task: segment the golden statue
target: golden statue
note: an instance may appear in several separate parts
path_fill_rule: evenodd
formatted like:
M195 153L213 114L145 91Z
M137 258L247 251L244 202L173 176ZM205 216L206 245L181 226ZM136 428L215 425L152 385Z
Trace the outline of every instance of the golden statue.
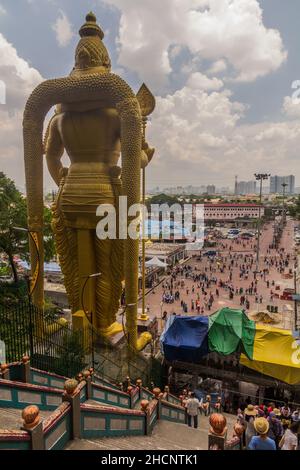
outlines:
M39 257L31 245L31 258L32 272L36 272L36 265L40 267L33 298L34 304L43 308L43 242L42 238L43 220L43 154L45 153L49 172L60 189L53 210L53 226L57 250L72 314L83 308L81 299L83 284L88 276L95 273L102 273L99 277L90 278L84 293L84 304L93 315L93 326L105 337L121 331L122 327L116 320L121 294L122 282L125 278L126 305L126 325L130 346L136 350L142 349L152 337L146 332L138 339L137 334L138 270L139 239L100 240L96 234L97 217L95 212L100 204L111 204L115 207L118 219L118 199L121 194L128 197L128 207L140 202L141 171L150 161L154 152L145 141L144 132L146 117L154 108L152 95L144 85L141 89L138 98L127 84L118 76L112 73L109 55L102 41L104 34L97 24L95 14L89 13L80 31L81 38L77 47L75 65L69 77L46 81L37 87L28 100L24 115L24 144L29 230L36 232L40 251ZM45 116L52 106L56 106L56 111L50 122L43 142L43 124ZM70 168L63 168L61 160L65 150L71 161ZM122 154L122 168L116 166ZM132 219L127 216L127 227Z

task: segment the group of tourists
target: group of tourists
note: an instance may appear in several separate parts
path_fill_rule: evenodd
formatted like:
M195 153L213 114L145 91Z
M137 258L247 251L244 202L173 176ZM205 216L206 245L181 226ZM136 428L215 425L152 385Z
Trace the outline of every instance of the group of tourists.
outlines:
M275 404L271 402L267 405L263 404L259 405L247 404L242 405L238 410L237 417L237 423L241 425L244 429L242 437L242 448L245 450L298 450L300 441L300 407L292 411L286 401L283 406L277 408ZM199 428L199 413L208 416L212 413L220 413L222 410L222 400L220 396L213 405L209 394L204 398L198 399L194 392L184 390L181 397L182 405L187 409L187 423L189 427Z
M277 408L274 403L269 403L269 406L263 404L259 405L253 405L250 403L246 406L242 406L238 411L237 420L244 428L243 442L246 449L263 450L298 450L299 440L300 409L298 408L292 412L287 401L283 406ZM258 432L259 438L257 436Z

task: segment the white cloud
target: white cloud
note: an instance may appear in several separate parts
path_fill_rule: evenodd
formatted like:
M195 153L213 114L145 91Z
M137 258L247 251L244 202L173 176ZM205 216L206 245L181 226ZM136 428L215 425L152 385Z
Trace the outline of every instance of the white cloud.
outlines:
M172 69L169 55L173 45L180 45L188 48L192 55L216 62L225 60L232 65L235 71L234 79L241 81L252 81L278 69L287 57L280 34L277 30L266 28L263 23L262 10L257 0L163 0L144 0L140 2L133 0L106 0L107 3L120 9L121 13L119 36L119 60L120 64L137 72L142 80L146 80L153 87L157 89L165 85Z
M74 35L74 33L72 29L72 25L69 20L65 13L61 10L60 9L59 14L59 15L56 21L52 26L52 28L56 34L56 38L58 43L60 47L64 47L68 46L72 39Z
M180 184L191 184L214 183L220 186L231 183L233 188L233 175L238 174L240 178L249 180L255 172L264 171L280 174L300 172L300 162L298 156L298 151L300 144L300 120L276 122L263 122L256 124L243 124L242 119L248 107L238 102L233 101L231 93L225 89L212 92L191 88L188 84L173 94L157 98L157 106L147 132L149 142L156 147L157 152L147 170L149 184L154 185L169 186Z
M6 91L6 104L0 105L0 138L1 146L0 165L1 171L3 171L23 186L24 182L23 149L22 134L22 125L23 113L26 101L32 91L43 79L39 72L33 68L23 59L18 54L15 48L0 33L0 54L1 58L0 67L0 80L5 83Z
M217 74L226 70L227 69L227 65L225 61L221 59L213 63L212 65L207 72L209 74Z
M211 79L205 75L199 72L194 72L196 73L191 74L188 80L187 85L192 89L213 90L218 90L222 88L223 86L223 82L215 77Z
M0 4L0 15L5 15L7 13L4 7Z

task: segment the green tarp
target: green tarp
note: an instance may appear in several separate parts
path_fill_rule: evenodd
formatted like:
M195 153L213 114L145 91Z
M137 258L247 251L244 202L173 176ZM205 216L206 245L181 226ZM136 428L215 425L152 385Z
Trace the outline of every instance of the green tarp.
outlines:
M209 316L209 336L208 334L209 350L212 352L216 352L223 355L229 355L237 351L242 352L251 360L253 357L253 347L256 327L254 321L249 320L245 313L241 310L228 308L224 308Z

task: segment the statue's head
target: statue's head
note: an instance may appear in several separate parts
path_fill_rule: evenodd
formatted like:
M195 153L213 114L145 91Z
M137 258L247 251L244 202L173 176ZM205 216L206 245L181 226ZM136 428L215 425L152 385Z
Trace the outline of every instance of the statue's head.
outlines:
M79 33L81 38L76 49L75 60L75 66L71 72L71 76L81 75L95 73L106 73L111 71L111 63L109 55L105 46L102 41L104 34L97 22L96 16L92 13L89 13L86 17L86 22L80 29Z

